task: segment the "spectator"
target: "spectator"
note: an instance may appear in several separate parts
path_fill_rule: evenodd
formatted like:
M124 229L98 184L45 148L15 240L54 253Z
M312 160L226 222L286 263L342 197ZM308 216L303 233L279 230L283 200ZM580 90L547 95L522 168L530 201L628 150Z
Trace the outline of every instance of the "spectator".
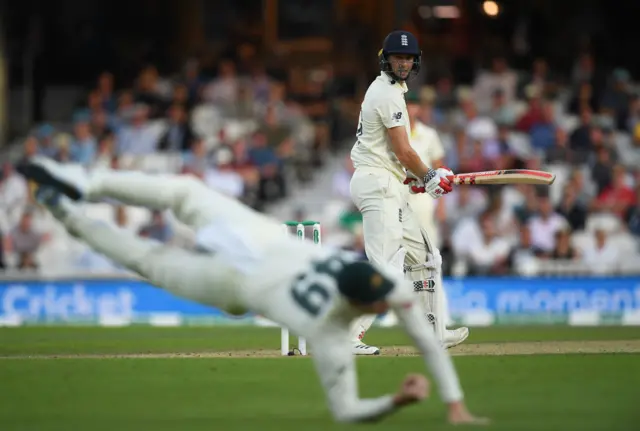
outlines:
M591 171L592 179L596 186L597 193L601 194L603 190L609 186L612 180L613 164L610 151L605 148L601 148L596 153L596 162L593 166Z
M112 132L112 128L110 124L110 119L108 113L104 110L100 110L93 113L91 117L91 131L92 135L99 139L103 136Z
M516 122L516 113L513 105L508 103L503 90L499 89L494 92L492 98L491 117L497 124L512 125Z
M630 76L628 71L623 69L617 69L613 71L611 85L605 90L602 97L601 108L611 112L615 119L615 127L619 130L626 130L629 113L629 106L631 101L630 80Z
M201 92L205 81L202 77L200 71L200 65L197 59L191 59L185 63L183 77L183 82L187 89L188 93L188 100L194 103L200 100ZM174 95L174 102L180 103L175 97L175 92Z
M517 121L515 126L517 130L527 133L529 133L534 125L544 121L543 110L544 102L537 91L537 90L531 94L528 101L528 106L526 111Z
M216 166L207 170L205 174L205 181L208 186L224 194L238 199L242 198L244 191L244 182L242 176L233 169L233 151L229 148L224 146L217 149L215 153Z
M599 102L595 94L594 94L592 85L588 82L582 82L577 88L567 108L568 113L578 115L585 110L592 112L599 112Z
M631 168L637 168L640 164L640 123L637 123L629 139L618 139L617 146L620 162Z
M445 207L445 212L447 215L447 223L452 227L457 225L463 220L468 218L475 219L487 208L488 200L483 190L472 187L456 187L442 202Z
M540 195L538 198L538 213L529 220L528 225L531 231L532 239L532 244L546 254L551 253L554 247L555 241L555 235L557 231L567 226L568 224L564 217L554 211L551 201L548 195Z
M531 232L529 228L526 224L521 224L519 227L518 241L514 247L510 251L507 262L509 267L517 274L525 274L529 272L528 270L535 265L537 258L542 255L541 251L532 244L531 236Z
M55 139L55 144L57 150L55 159L61 163L72 163L73 161L71 154L72 143L73 139L71 135L67 134L58 134Z
M564 188L564 192L560 204L555 211L566 219L571 229L575 231L579 231L584 230L586 224L587 214L587 206L578 199L578 192L571 184L567 184Z
M636 204L632 207L630 207L627 213L626 219L628 226L629 232L634 235L640 239L640 182L636 186Z
M150 154L155 152L158 144L158 137L156 132L148 122L149 114L149 107L145 105L136 105L134 109L132 119L130 125L125 126L120 129L117 136L119 154L140 155Z
M97 153L94 161L92 165L93 168L109 168L112 160L115 155L115 136L112 134L106 134L99 139Z
M570 174L568 185L577 193L577 201L584 207L588 207L596 193L596 187L593 182L587 181L584 170L575 167Z
M31 158L39 154L39 144L37 139L34 135L30 135L26 137L23 143L23 150L22 155L20 159L16 165L20 165L22 164Z
M498 136L495 142L497 146L495 150L498 156L494 160L495 169L508 169L513 167L516 159L516 155L512 148L511 139L511 130L509 125L502 123L498 123Z
M560 127L555 127L555 138L552 146L546 150L546 162L554 164L567 164L572 162L572 154L569 145L569 138L566 130Z
M593 211L601 211L610 212L616 215L622 219L624 219L630 208L636 204L636 196L633 190L627 183L627 172L623 165L616 165L613 169L612 179L610 185L604 187L593 203L592 208Z
M506 272L510 250L510 246L509 242L498 234L491 212L485 212L480 220L481 241L468 249L469 275L494 275L503 274Z
M534 150L536 150L541 153L546 152L554 146L556 135L556 126L554 123L554 118L553 105L547 102L542 105L540 118L537 121L533 122L529 130L531 137L531 144Z
M535 187L529 187L524 189L524 201L515 207L514 212L515 216L519 223L528 224L533 217L538 213L540 200L538 199Z
M35 259L35 255L40 246L45 238L41 233L35 231L32 225L33 221L33 217L31 212L27 210L22 215L18 225L13 228L10 234L11 251L18 256L18 265L19 269L33 269L37 267Z
M231 164L231 168L240 175L241 175L244 181L245 197L251 205L255 205L255 199L257 196L257 192L259 185L260 173L256 167L250 159L247 140L243 138L236 141L232 146L233 156Z
M579 252L575 249L571 243L571 231L568 227L557 231L555 235L555 245L553 250L550 255L551 259L566 260L575 260L580 257Z
M188 86L182 83L178 83L174 85L171 99L169 103L169 108L174 105L182 106L188 115L191 111L195 105L195 101L192 97L189 92Z
M583 163L587 161L592 149L591 140L592 116L592 111L587 108L583 108L580 113L580 124L572 133L570 137L570 148L575 156L573 163Z
M457 104L457 98L454 89L452 76L446 75L441 77L436 81L435 88L435 92L436 92L434 104L436 109L442 112L447 112L453 109Z
M607 233L602 229L597 229L594 234L596 243L586 246L583 255L583 261L592 273L601 275L615 272L619 264L620 258L617 248L608 241Z
M100 105L106 112L111 113L115 112L117 108L117 101L114 92L114 77L111 72L105 71L98 76L96 91L100 101Z
M36 135L38 142L38 153L46 157L55 158L57 150L54 145L53 140L54 135L55 131L54 127L48 124L42 124L38 129Z
M286 194L285 184L282 169L282 163L275 151L267 145L267 137L263 132L259 131L253 134L252 141L252 147L249 151L249 155L250 159L258 169L260 173L259 200L266 201L282 197Z
M219 63L218 77L204 87L203 92L203 100L210 103L217 105L224 109L229 108L236 100L238 92L239 81L236 72L236 67L233 61L229 59L222 59Z
M88 166L94 162L97 152L97 143L95 138L92 134L89 122L82 120L78 120L74 126L74 139L70 148L70 155L73 162Z
M270 98L271 86L271 81L266 72L266 69L264 65L260 63L255 63L251 69L250 81L250 85L249 87L254 101L259 104L266 104Z
M490 71L481 71L476 78L473 89L474 97L481 112L488 112L491 105L491 96L497 90L502 90L507 103L511 103L515 100L517 83L517 76L515 72L509 68L506 58L502 56L498 56L492 59Z
M164 215L160 210L153 210L150 214L150 221L139 230L139 234L162 243L166 243L170 242L173 236L173 232L170 226L166 222Z
M211 163L204 139L196 139L191 142L190 149L183 155L183 164L185 171L203 179L210 166Z
M146 118L156 118L162 114L166 101L171 95L171 89L167 82L160 79L157 69L153 66L147 66L141 71L136 84L135 95L135 102L145 105L147 107Z
M466 136L472 140L482 141L490 139L495 139L497 136L497 126L491 117L479 115L474 102L470 100L465 100L460 104L464 113L464 120L466 124L464 125Z
M549 69L547 61L543 58L536 58L533 63L531 77L527 82L527 86L533 86L544 98L556 96L557 88L555 79Z
M22 212L28 201L28 196L29 192L27 183L23 177L15 173L13 166L8 162L4 162L0 174L0 232L8 232L10 228L16 225L22 216Z
M159 140L158 147L159 151L174 152L180 152L188 150L195 136L193 131L189 123L185 108L181 105L173 103L168 111L168 126L166 131Z

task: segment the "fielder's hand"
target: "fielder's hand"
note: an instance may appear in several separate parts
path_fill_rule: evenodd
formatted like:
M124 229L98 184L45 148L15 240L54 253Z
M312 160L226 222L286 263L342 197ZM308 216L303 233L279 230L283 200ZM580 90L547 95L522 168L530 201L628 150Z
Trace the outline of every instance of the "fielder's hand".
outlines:
M435 199L439 198L453 190L453 172L447 168L440 168L431 172L422 180L410 175L404 180L404 184L409 185L412 193L426 193Z
M427 397L429 392L429 383L426 377L419 374L410 374L404 380L398 393L394 397L394 405L399 407L415 403Z

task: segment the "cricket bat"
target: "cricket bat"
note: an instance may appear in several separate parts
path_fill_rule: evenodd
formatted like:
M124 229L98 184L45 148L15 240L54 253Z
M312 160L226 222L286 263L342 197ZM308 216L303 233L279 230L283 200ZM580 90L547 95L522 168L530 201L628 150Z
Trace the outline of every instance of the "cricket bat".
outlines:
M552 185L556 176L552 173L538 170L520 169L508 169L506 170L500 170L477 172L466 173L454 175L453 181L455 185L488 185L513 184Z

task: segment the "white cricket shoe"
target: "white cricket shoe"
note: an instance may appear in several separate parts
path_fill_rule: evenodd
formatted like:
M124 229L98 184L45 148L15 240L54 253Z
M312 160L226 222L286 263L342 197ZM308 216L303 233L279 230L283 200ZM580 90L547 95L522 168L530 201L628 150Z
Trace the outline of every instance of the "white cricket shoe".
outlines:
M61 164L49 158L37 156L31 159L26 164L19 167L18 170L24 176L42 186L49 186L75 201L82 200L86 193L86 189L88 182L88 175L85 169L81 165Z
M451 348L460 344L468 338L469 334L469 330L466 326L452 330L445 330L445 338L443 342L443 346L447 349Z
M380 355L380 350L378 347L366 345L360 341L356 341L353 345L352 351L354 355Z

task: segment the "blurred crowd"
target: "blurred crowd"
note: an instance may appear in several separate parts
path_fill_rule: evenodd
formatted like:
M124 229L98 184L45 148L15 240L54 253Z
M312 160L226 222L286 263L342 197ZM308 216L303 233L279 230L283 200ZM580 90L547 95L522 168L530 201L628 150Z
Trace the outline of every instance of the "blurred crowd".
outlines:
M134 82L121 82L108 71L100 74L69 120L69 125L38 124L22 141L19 157L3 158L0 185L0 268L25 270L74 268L89 270L115 270L114 265L69 239L42 209L34 203L28 185L16 171L18 165L34 155L50 157L61 162L80 163L87 169L138 169L150 172L170 172L196 176L209 186L237 199L258 210L288 196L289 180L310 181L313 170L322 164L323 155L328 146L328 106L325 95L325 77L275 77L269 73L253 45L241 44L235 51L219 58L212 70L205 69L197 59L189 60L176 75L162 76L153 65L143 68ZM182 237L177 239L171 214L145 211L129 207L112 207L97 204L86 208L96 217L162 241L187 241ZM62 262L57 256L72 256L71 262Z
M427 84L411 82L412 125L420 122L437 129L444 148L442 163L457 172L518 168L550 170L558 176L553 187L517 186L460 187L436 203L432 221L448 275L488 275L558 273L639 273L640 267L640 95L631 76L625 69L603 70L589 53L579 56L570 77L556 75L544 59L536 59L527 71L513 70L505 57L494 57L489 68L479 70L471 86L458 85L450 75L442 74ZM41 123L24 140L19 158L3 164L0 179L0 267L24 270L78 270L116 272L122 269L73 240L32 200L28 185L14 170L25 159L37 154L65 162L80 163L90 170L107 167L194 175L210 186L259 210L290 195L290 178L310 182L331 142L327 89L331 73L316 73L305 77L293 71L286 79L275 79L255 56L255 50L245 44L232 56L220 58L211 74L193 59L177 75L161 76L153 65L142 69L134 83L121 82L109 72L101 73L72 117L68 128ZM363 252L361 217L349 199L349 182L353 169L347 157L344 169L333 178L333 197L324 206L325 214L305 214L303 201L297 219L310 218L323 221L323 240ZM164 242L187 243L189 238L170 213L104 204L86 206L91 215Z
M437 128L445 150L442 163L456 172L525 168L547 170L558 175L553 186L459 186L449 195L437 201L433 216L420 215L432 219L448 275L479 275L584 273L607 274L640 272L640 95L629 73L623 68L603 72L589 53L579 56L570 78L553 75L545 59L536 59L529 71L515 71L510 68L507 59L500 57L493 58L490 68L478 72L472 86L459 86L447 75L439 76L433 84L417 88L419 106L411 120ZM349 201L348 183L353 168L347 159L346 168L335 177L335 193L349 208L340 214L339 229L355 234L351 247L364 253L359 214Z

